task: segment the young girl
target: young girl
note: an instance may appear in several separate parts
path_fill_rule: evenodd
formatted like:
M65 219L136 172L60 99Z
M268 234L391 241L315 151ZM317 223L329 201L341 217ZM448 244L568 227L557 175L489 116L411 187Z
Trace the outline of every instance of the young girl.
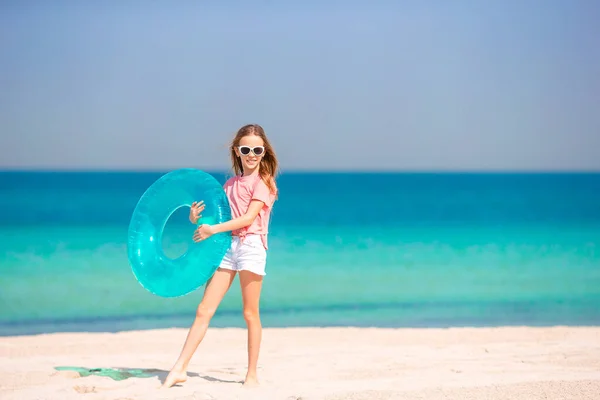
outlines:
M263 277L265 273L268 227L271 208L277 196L277 188L274 179L278 171L278 160L261 126L253 124L241 127L233 140L230 151L235 176L226 181L224 188L230 203L232 214L232 220L216 225L200 225L193 235L196 242L206 239L216 233L232 231L232 243L219 267L207 284L203 298L197 309L195 319L190 329L180 355L165 381L162 387L167 389L177 383L186 382L188 365L195 351L205 335L211 319L238 271L241 286L243 305L243 314L248 330L248 367L244 385L257 385L257 363L262 333L262 328L259 313L259 302ZM193 202L190 212L190 221L196 224L204 207L203 202Z

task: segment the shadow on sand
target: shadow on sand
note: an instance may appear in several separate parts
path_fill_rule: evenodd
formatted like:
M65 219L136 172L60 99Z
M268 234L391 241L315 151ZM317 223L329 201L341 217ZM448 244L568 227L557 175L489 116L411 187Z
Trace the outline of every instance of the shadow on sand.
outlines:
M147 378L158 377L161 383L164 383L169 371L158 369L123 368L93 368L69 366L57 366L54 370L61 371L71 371L79 373L80 377L85 377L94 375L108 377L116 381L122 381L131 378ZM198 377L210 382L233 383L243 383L243 381L235 380L226 380L213 377L192 372L187 372L188 377Z

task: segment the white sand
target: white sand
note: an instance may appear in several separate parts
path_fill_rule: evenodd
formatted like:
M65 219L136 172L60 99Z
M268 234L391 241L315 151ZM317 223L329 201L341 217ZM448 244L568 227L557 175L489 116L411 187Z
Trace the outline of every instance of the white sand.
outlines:
M181 329L127 332L115 334L57 334L0 338L0 400L52 399L190 399L370 399L528 399L600 399L600 328L523 328L407 329L363 329L347 328L265 329L259 364L260 388L241 387L246 365L246 331L241 329L210 329L190 365L188 382L165 391L157 390L179 352L188 331ZM149 378L131 378L121 381L99 376L80 377L76 374L55 371L54 366L75 366L91 368L141 368L150 370L154 375Z

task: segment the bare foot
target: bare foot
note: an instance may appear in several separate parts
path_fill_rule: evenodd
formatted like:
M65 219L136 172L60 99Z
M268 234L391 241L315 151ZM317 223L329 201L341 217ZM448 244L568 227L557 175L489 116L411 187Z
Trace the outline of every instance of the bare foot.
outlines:
M251 376L247 375L245 380L243 384L244 387L254 387L259 385L259 383L256 377L257 376Z
M187 375L186 371L184 371L173 369L168 375L164 383L161 387L161 389L171 388L170 387L176 384L185 382L187 379Z

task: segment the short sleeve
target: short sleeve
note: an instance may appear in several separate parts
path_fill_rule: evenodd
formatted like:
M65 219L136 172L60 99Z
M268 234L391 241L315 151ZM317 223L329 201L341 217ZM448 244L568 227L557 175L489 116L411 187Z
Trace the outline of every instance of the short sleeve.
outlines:
M223 189L226 190L233 185L234 178L230 178L228 179L227 179L223 186Z
M252 196L252 200L259 200L263 202L268 206L272 205L271 204L271 194L270 190L266 184L262 179L259 179L257 183L254 188Z

